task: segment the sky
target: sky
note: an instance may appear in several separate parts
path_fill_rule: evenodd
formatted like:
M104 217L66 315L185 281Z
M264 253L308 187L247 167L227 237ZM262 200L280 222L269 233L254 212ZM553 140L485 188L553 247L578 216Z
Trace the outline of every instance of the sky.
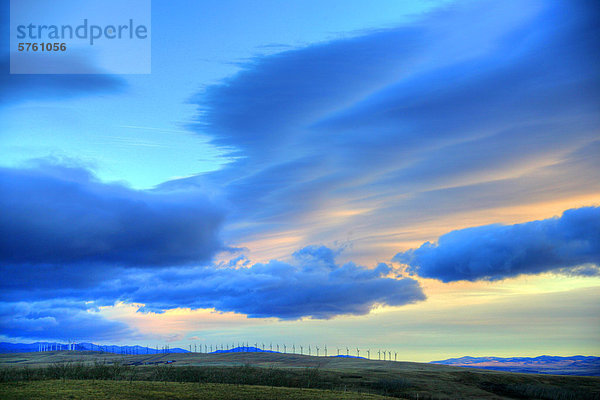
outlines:
M152 1L151 74L14 75L8 71L8 5L3 1L0 118L0 340L13 342L58 341L181 346L246 342L396 350L400 360L427 361L464 356L600 355L600 10L593 1L493 1L489 0L399 1L170 1Z

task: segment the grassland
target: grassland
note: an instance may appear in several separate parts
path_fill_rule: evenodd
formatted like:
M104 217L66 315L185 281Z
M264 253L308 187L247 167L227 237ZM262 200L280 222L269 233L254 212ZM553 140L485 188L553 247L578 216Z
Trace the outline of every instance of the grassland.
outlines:
M230 400L255 399L274 400L278 399L301 400L323 399L328 400L382 400L390 398L376 395L327 391L323 390L241 385L185 383L132 381L134 382L114 381L50 380L48 381L37 381L22 383L8 383L0 384L0 392L4 400L52 400L75 399L98 400L150 400L157 399L187 400L198 399Z
M172 354L125 356L94 352L48 352L44 353L0 354L0 386L0 391L18 388L17 382L25 382L19 390L33 390L46 382L69 382L73 378L94 385L117 383L115 390L122 384L138 385L162 384L171 387L169 382L177 382L183 391L187 384L198 385L213 384L234 385L224 391L236 393L244 385L251 385L256 390L262 391L288 388L325 390L325 392L313 393L314 398L326 398L324 393L351 392L357 395L376 394L408 399L533 399L562 400L600 400L600 378L548 375L521 374L429 364L366 360L362 359L313 357L288 354L257 353L193 354ZM266 392L263 396L234 398L270 398ZM174 391L167 398L191 398L177 396ZM286 395L279 398L295 398ZM212 395L205 398L220 398ZM169 365L165 361L175 361Z

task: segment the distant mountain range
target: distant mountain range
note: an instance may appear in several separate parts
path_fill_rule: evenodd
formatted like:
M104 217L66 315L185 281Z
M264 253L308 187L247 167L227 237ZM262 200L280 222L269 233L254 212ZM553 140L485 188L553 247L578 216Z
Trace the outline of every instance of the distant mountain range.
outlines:
M54 342L16 343L0 342L0 353L22 353L44 351L65 351L69 350L76 351L97 351L110 353L131 355L140 354L180 353L190 353L190 351L182 348L154 348L135 345L136 346L100 345L86 342L69 344ZM218 349L215 345L215 351L210 346L211 353L248 352L259 352L278 353L280 352L269 350L265 350L252 346L242 346L229 349Z
M45 351L63 351L67 350L80 351L97 351L120 354L147 354L170 353L186 353L190 351L179 348L154 348L138 346L99 345L85 342L69 344L54 342L17 343L16 343L0 342L0 353L19 353Z
M337 356L332 356L330 357L337 358L337 357L344 358L353 358L365 359L367 358L363 357L348 355L335 355Z
M600 357L590 356L579 356L564 357L543 355L538 357L512 357L508 358L492 357L470 357L452 358L444 360L430 362L434 364L438 364L462 367L479 368L509 372L590 376L600 376ZM191 351L180 348L154 348L138 346L99 345L87 342L71 344L52 342L16 343L0 342L0 353L20 353L44 351L63 351L67 350L80 351L98 351L126 355L172 353L188 353ZM281 353L276 351L262 349L252 346L241 346L235 348L211 351L213 353L254 352ZM355 356L338 355L329 357L341 357L360 358Z
M510 372L568 375L593 376L600 376L600 357L588 356L580 356L563 357L542 355L538 357L512 357L508 358L492 357L463 357L431 362L431 363L463 367L478 368Z
M251 346L239 346L241 347L237 347L230 349L223 349L214 351L211 353L222 353L243 352L258 352L277 353L281 353L276 351L270 350L264 350L257 347Z

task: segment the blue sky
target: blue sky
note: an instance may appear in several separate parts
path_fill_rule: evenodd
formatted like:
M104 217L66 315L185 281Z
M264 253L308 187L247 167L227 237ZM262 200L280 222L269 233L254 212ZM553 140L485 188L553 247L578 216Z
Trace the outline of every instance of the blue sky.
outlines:
M5 276L0 297L0 333L5 340L79 340L150 344L169 341L173 345L243 340L387 346L419 361L466 355L598 354L599 345L600 183L599 84L597 8L587 1L447 1L415 2L299 2L152 2L152 73L145 75L10 75L3 69L0 109L1 258Z

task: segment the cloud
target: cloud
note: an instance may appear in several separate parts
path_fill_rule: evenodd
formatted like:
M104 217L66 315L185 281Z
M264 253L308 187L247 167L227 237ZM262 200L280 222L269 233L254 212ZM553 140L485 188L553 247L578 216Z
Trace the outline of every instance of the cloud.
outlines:
M123 91L126 85L122 79L113 75L101 74L78 74L10 74L9 61L0 59L0 107L13 103L30 100L52 99L57 98L61 99L100 93L117 93ZM72 56L70 61L85 64L85 60L74 60ZM90 69L90 66L80 68Z
M52 167L0 170L1 241L0 260L3 264L0 297L41 302L45 299L93 300L98 304L112 304L119 300L146 304L146 310L161 311L179 307L206 308L243 313L252 317L301 318L331 318L337 315L364 314L379 304L398 306L426 298L415 278L398 278L385 263L373 269L342 261L338 251L321 247L304 247L306 243L326 243L356 235L361 241L352 248L380 258L397 245L397 234L413 242L423 223L476 211L567 200L600 192L598 136L600 96L598 9L592 1L523 2L516 1L458 3L403 27L374 31L254 59L238 74L197 95L201 112L192 128L237 155L236 161L219 171L165 183L155 191L135 191L122 186L97 182L85 169ZM579 243L549 229L540 240L522 227L526 254L534 263L511 261L505 270L444 271L412 266L421 275L433 274L441 280L491 279L549 270L585 275L594 274L597 267L577 264L594 252L575 249ZM253 264L243 257L219 266L203 266L221 246L217 235L222 223L222 212L198 192L219 193L229 213L222 236L225 243L257 249L247 244L272 238L260 260L272 260ZM117 90L118 82L86 80L23 84L21 100L49 83L49 95L79 94L78 90ZM538 244L553 239L558 253L541 253ZM493 235L511 227L494 226L476 232ZM464 244L456 248L467 256L478 253ZM506 242L507 252L519 246ZM304 246L287 262L289 253ZM351 249L343 255L354 260Z
M89 304L81 302L70 302L58 300L43 302L0 302L0 334L9 337L33 339L58 340L93 340L98 341L121 340L135 337L139 337L139 333L120 322L107 320L92 309Z
M3 28L0 32L0 107L22 101L60 98L68 98L98 93L111 93L120 92L125 89L126 85L123 79L115 75L101 74L101 71L91 65L90 60L80 55L71 54L63 61L80 65L80 70L93 71L97 70L98 74L10 74L10 55L8 51L9 47L9 16L10 2L4 2L0 7L0 24ZM56 64L56 58L41 56L40 62ZM53 69L60 69L54 64Z
M410 278L397 279L390 266L382 263L372 270L349 262L343 265L336 264L334 258L336 252L324 246L308 246L295 253L292 262L272 260L267 263L257 263L249 267L233 268L200 268L163 271L136 277L141 288L124 297L125 301L145 304L144 311L162 311L179 307L202 308L214 308L219 311L230 311L245 314L252 318L265 318L296 319L304 317L327 319L340 315L361 315L369 313L373 307L380 305L399 306L426 300L418 281Z
M252 318L265 318L296 319L304 317L327 319L342 315L365 315L378 305L400 306L425 300L425 296L418 282L412 278L400 277L389 265L382 263L372 269L352 263L339 264L334 260L340 252L323 246L308 246L295 253L289 262L277 260L252 264L235 262L230 266L221 266L162 268L114 268L102 269L79 266L75 268L42 268L43 272L29 271L19 279L15 279L10 273L19 274L15 269L5 269L5 276L11 277L0 284L2 291L0 301L38 303L57 301L72 303L91 301L96 306L112 305L119 301L144 305L141 311L161 312L175 308L212 309L223 312L234 312L247 315Z
M394 257L394 261L408 265L408 272L424 277L438 279L444 282L463 280L497 280L527 274L536 274L552 271L582 276L600 276L600 207L587 207L565 211L561 217L512 225L490 225L453 231L440 237L436 243L427 242L418 248L399 253Z
M97 181L89 171L79 167L66 167L47 163L31 168L0 168L0 207L3 211L0 218L0 261L6 266L52 266L83 266L90 264L127 267L136 266L167 266L206 262L222 247L218 235L224 212L196 191L178 192L136 191L117 184L108 184Z
M81 322L82 326L95 320L82 311L73 310L72 314L32 313L28 307L61 299L64 304L58 310L89 301L97 305L111 305L118 301L146 304L144 310L161 311L177 308L213 308L219 311L232 311L254 317L274 317L283 319L314 318L331 318L342 314L362 315L379 305L397 306L425 300L419 283L411 278L398 278L389 265L381 264L371 269L351 263L340 264L335 261L341 251L322 246L307 246L295 252L289 262L277 260L252 264L244 255L238 255L229 263L210 265L211 256L223 248L218 236L224 213L195 189L138 191L120 185L98 182L90 171L82 167L39 161L28 168L0 168L0 206L4 211L0 217L0 258L4 279L0 284L0 299L7 304L17 304L28 312L13 309L16 319L10 323L17 329L4 332L10 336L37 327L45 331L39 337Z
M214 138L214 143L232 150L239 158L222 170L164 185L210 185L220 189L232 206L231 222L224 233L231 243L257 241L267 232L298 232L304 243L290 243L289 247L331 240L343 240L352 232L360 231L364 237L412 230L425 220L457 213L570 198L600 191L597 157L585 150L598 147L600 66L593 56L599 52L598 8L586 1L530 2L483 2L457 3L403 27L381 30L256 58L235 75L197 95L201 111L193 128ZM345 218L328 217L348 211Z

